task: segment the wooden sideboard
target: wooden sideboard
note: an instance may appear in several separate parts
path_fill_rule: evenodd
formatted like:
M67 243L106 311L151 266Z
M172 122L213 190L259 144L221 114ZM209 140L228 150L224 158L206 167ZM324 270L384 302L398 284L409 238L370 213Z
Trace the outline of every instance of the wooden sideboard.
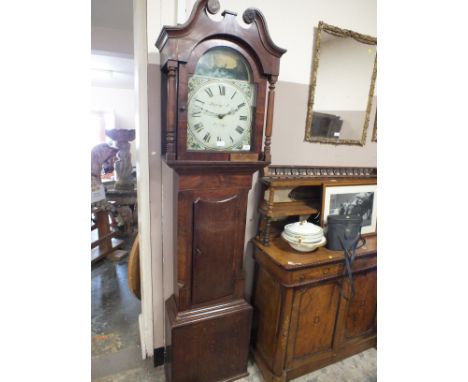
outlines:
M347 279L343 277L344 265L344 256L342 252L330 251L324 247L310 253L301 253L294 250L280 237L272 240L267 247L258 239L254 241L256 266L256 272L253 301L254 310L252 348L255 361L267 382L287 381L345 358L376 345L377 269L377 236L366 237L366 244L358 250L352 269L355 292L354 296L349 300L340 294L340 283L342 283L344 296L349 296L349 287Z

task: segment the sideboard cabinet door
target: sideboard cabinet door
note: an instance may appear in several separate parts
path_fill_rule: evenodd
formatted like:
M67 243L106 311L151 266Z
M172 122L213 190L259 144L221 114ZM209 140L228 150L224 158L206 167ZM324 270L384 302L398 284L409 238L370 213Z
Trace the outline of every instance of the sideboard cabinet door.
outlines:
M336 282L329 282L296 290L294 296L291 323L290 335L288 347L288 360L291 361L310 357L320 352L324 352L332 350L336 315L340 297L339 292L339 288Z
M377 297L377 271L375 269L361 273L356 274L353 276L355 293L353 297L348 301L342 298L338 319L336 338L336 345L341 345L347 342L375 333L376 329ZM345 291L349 294L349 285L345 282Z

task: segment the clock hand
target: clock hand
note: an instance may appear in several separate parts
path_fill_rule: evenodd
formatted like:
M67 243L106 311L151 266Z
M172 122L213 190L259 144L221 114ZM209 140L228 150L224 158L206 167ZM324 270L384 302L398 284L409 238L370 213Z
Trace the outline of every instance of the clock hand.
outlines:
M213 116L215 116L219 118L220 116L220 114L213 112L207 109L201 108L201 111L205 113L206 114Z
M200 110L206 114L212 116L220 118L218 119L222 119L227 115L231 115L235 113L239 110L240 107L236 107L238 108L234 108L229 111L225 113L216 113L207 109L203 108L200 108Z
M237 112L240 108L241 107L236 107L238 108L232 109L228 112L223 114L219 114L218 117L218 118L222 119L223 118L227 115L231 115Z
M225 115L232 114L233 110L229 111L231 112L223 113L216 113L211 111L207 109L201 108L201 109L205 114L210 115L216 117L220 118L218 119L223 119Z

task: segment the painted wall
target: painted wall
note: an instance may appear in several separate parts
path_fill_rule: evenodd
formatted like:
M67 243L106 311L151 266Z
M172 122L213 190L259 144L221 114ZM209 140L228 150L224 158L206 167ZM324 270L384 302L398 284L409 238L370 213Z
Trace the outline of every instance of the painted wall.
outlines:
M122 30L113 28L101 27L94 26L92 29L91 40L91 45L94 50L115 52L113 53L118 52L124 55L133 56L133 35L127 30Z
M357 0L353 1L341 0L291 0L287 2L262 0L220 0L222 10L227 9L238 13L239 21L245 9L252 6L260 9L265 16L272 39L279 46L288 50L281 60L280 76L276 88L276 99L273 126L272 148L273 164L298 165L313 165L376 166L376 144L369 142L373 126L369 127L367 143L364 147L322 145L304 142L304 137L314 34L314 29L320 20L330 24L365 34L376 36L376 0ZM150 193L152 217L160 211L161 223L161 231L151 229L153 258L163 257L163 279L153 277L153 290L160 292L162 287L164 299L158 298L153 301L153 305L160 318L164 309L164 300L172 294L173 268L173 171L161 162L159 142L155 137L160 131L159 108L160 100L159 77L159 60L158 53L154 45L162 25L175 25L178 16L181 23L187 18L195 1L191 0L181 1L147 0L148 60L148 99L155 104L150 105L149 121L150 182L154 187L158 187L158 178L162 181L160 193ZM251 293L253 270L252 248L249 242L255 235L257 228L257 207L260 196L257 175L255 173L248 203L244 263L247 274L246 291L248 297ZM164 322L159 319L154 321L154 347L163 346ZM373 121L374 110L369 120Z

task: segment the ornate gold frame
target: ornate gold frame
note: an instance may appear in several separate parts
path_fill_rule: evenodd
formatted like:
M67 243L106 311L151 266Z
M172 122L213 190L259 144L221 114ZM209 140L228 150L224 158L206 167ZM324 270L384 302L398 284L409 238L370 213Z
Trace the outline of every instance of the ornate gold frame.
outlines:
M341 37L350 37L362 43L370 45L377 45L377 39L371 36L365 35L349 30L330 25L320 21L318 27L315 39L315 47L313 55L312 67L309 90L309 96L307 110L307 115L304 141L338 145L341 144L362 146L365 144L371 109L377 72L377 53L375 57L369 92L367 106L361 140L353 139L337 139L321 137L315 137L311 135L313 110L315 92L320 53L320 41L322 31Z
M377 142L377 109L375 113L375 118L374 122L372 138L371 141L373 142Z

